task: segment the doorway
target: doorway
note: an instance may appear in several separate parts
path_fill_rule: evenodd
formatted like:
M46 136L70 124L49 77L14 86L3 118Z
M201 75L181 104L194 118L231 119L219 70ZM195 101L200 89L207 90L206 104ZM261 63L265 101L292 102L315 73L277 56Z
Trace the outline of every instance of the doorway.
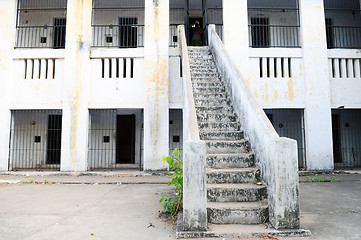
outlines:
M269 19L267 18L251 18L251 27L252 43L252 47L257 48L267 48L270 46L269 33Z
M53 47L57 49L65 48L65 44L66 28L66 19L64 18L54 18L54 23L53 42Z
M135 115L133 114L131 115L117 115L116 146L116 164L135 164Z
M338 114L332 114L332 129L333 147L334 163L342 163L341 147L341 143L340 124L340 115Z
M61 154L61 143L62 121L62 116L60 115L49 115L48 118L48 122L47 143L47 151L46 164L60 164Z
M203 19L201 18L189 18L189 45L192 46L203 46L204 44L204 40L203 42L204 37L203 32Z

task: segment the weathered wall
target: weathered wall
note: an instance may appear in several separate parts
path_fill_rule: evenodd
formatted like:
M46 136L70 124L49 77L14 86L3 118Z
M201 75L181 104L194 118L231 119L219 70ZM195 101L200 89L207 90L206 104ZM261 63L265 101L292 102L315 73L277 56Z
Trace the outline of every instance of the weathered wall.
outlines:
M90 53L91 27L91 12L92 8L91 1L68 0L67 11L67 29L66 38L65 61L65 68L63 100L63 125L62 138L61 171L87 171L88 117L89 119L88 105L88 84L90 80Z
M169 0L145 0L145 45L144 52L145 91L144 122L144 170L159 170L168 168L165 164L160 161L162 157L168 154L169 142L168 136L169 122L169 52Z
M15 30L15 23L16 1L1 1L0 12L0 80L1 84L0 93L0 132L2 133L0 137L0 171L8 169L9 136L10 116L8 95L9 91L9 87L12 79L13 79L12 74L12 59L14 42Z
M301 37L303 48L303 63L305 71L306 101L305 114L307 157L307 168L312 170L323 169L333 169L333 154L332 139L331 116L331 108L329 72L327 52L326 41L326 36L323 0L300 0ZM313 16L311 19L309 16Z
M238 68L244 76L248 75L249 66L249 62L248 31L247 6L247 0L223 0L223 37L224 43L233 60Z
M284 138L280 138L272 126L264 112L257 102L240 73L235 66L224 46L215 32L214 26L208 27L210 47L215 57L216 62L222 78L230 95L234 109L244 129L246 135L250 140L252 148L255 153L258 167L260 166L264 181L267 185L269 209L269 220L273 227L277 229L290 229L299 228L300 224L299 214L298 175L297 152L297 144L295 140Z
M361 97L360 93L361 85L361 50L351 49L328 49L329 67L329 72L331 95L331 107L336 108L343 106L346 108L361 108Z
M207 190L206 185L206 143L200 140L199 131L192 87L188 51L185 34L184 26L180 26L178 28L180 38L179 39L181 50L182 64L182 68L184 79L183 84L183 137L184 141L183 160L183 214L183 223L185 231L203 231L207 230L207 199L206 194Z
M284 49L277 48L273 49L250 49L249 68L249 75L247 82L252 92L262 107L267 108L304 108L306 101L305 90L304 73L301 49Z
M169 48L169 54L170 52L169 61L169 108L178 108L178 109L183 107L183 96L182 92L183 88L183 78L181 72L181 63L179 51L179 48Z

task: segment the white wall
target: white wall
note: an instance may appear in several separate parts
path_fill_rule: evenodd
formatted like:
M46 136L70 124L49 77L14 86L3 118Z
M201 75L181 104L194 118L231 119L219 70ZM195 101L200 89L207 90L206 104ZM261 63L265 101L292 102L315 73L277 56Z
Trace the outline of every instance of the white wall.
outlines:
M13 67L14 65L13 81L10 82L9 101L10 99L10 108L15 109L61 109L63 96L62 92L63 88L64 72L64 50L52 50L37 49L33 50L17 50L14 54Z
M183 99L182 95L183 91L183 79L180 72L181 68L181 60L178 51L180 50L177 48L170 48L169 67L169 108L182 108L183 106Z
M11 117L9 109L9 84L13 79L13 62L12 58L15 36L16 1L1 1L0 10L0 79L0 85L1 83L0 92L0 133L1 131L0 140L0 171L8 170L9 135L10 131L9 132L10 121Z
M247 82L251 90L261 106L265 108L304 108L306 103L304 72L301 49L250 49L249 70L249 76ZM275 70L274 59L276 59L276 72ZM260 66L260 59L262 59L262 69ZM283 57L283 70L281 63ZM267 59L269 59L269 63L267 66ZM289 60L290 58L291 65L289 66ZM288 71L290 66L291 72ZM262 78L261 75L261 69L262 71Z
M361 85L361 50L333 49L328 51L329 63L329 74L331 93L331 103L332 107L337 108L341 106L348 108L361 108L361 97L360 93Z

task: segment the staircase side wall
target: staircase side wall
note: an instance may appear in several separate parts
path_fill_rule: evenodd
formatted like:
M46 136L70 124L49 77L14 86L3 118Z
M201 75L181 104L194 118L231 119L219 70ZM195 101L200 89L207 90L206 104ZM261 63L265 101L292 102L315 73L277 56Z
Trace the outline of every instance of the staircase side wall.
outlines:
M261 169L264 181L267 185L269 208L269 220L272 226L277 229L294 229L299 228L300 224L299 215L299 203L297 157L297 141L285 138L280 138L273 127L262 109L257 102L243 78L228 54L223 44L216 33L214 26L210 26L208 31L209 35L209 44L223 81L224 82L232 100L234 109L240 120L246 134L256 155L257 164Z

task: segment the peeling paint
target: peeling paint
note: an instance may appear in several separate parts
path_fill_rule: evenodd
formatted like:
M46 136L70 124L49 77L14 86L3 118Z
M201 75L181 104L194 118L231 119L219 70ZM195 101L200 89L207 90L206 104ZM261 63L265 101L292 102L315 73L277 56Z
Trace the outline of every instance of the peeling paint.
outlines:
M291 78L288 82L288 99L291 101L293 101L295 98L293 84L294 86L294 83Z

